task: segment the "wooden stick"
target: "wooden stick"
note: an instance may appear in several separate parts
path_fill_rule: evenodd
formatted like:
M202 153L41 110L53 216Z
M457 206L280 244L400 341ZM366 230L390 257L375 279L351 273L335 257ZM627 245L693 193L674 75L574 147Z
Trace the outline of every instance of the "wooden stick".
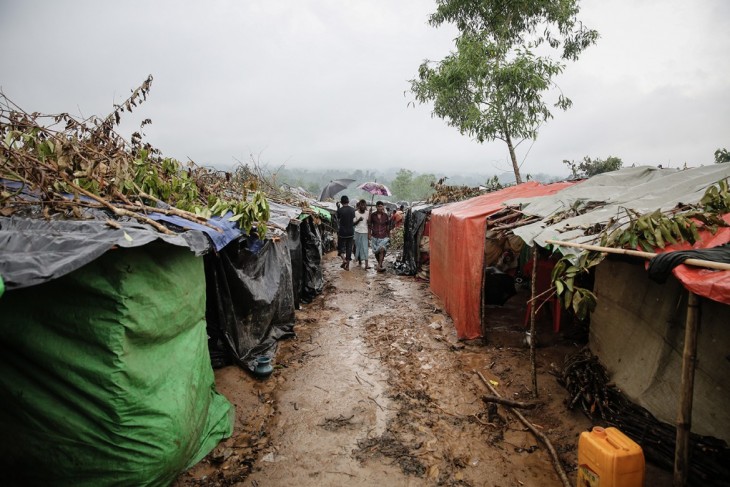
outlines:
M572 247L581 249L590 250L608 253L628 255L650 259L659 254L655 253L625 249L615 248L561 241L551 240L546 240L546 243L562 246ZM699 259L689 258L683 262L683 264L719 270L730 270L730 264Z
M530 403L507 399L497 396L482 395L482 400L486 403L496 403L515 408L529 409L533 409L539 404L534 402Z
M689 452L693 399L693 389L695 369L699 314L699 299L696 294L689 292L685 328L685 334L683 354L680 398L677 415L676 438L673 483L673 487L685 487L689 470Z
M561 480L564 486L565 487L572 487L566 475L556 451L547 437L539 431L519 412L510 408L510 411L515 414L526 427L541 441L546 445L550 453L553 465ZM501 397L497 391L493 387L484 377L479 371L473 370L496 397Z
M161 213L161 214L177 216L184 219L200 225L208 227L222 234L223 230L211 224L204 218L192 218L187 215L194 215L191 213L182 211L171 207L167 209L151 207L146 205L133 205L135 204L127 205L119 205L120 208L132 211L140 211Z
M208 219L200 215L174 207L170 206L169 208L163 211L161 208L147 207L152 209L149 211L155 211L163 213L167 210L168 214L173 214L189 220L195 221L202 224L207 224ZM135 183L135 189L137 189L139 197L149 199L156 202L161 202L159 199L144 192ZM209 225L219 231L221 231L219 228Z
M85 190L72 182L68 181L66 182L76 190L106 207L115 214L119 216L129 216L152 226L160 232L171 235L175 233L161 224L147 217L131 211L116 207L97 195Z

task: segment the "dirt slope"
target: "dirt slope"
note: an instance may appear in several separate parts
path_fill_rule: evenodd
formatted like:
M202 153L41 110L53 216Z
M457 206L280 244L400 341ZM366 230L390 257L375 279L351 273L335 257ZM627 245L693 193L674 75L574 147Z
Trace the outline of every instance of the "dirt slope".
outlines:
M495 384L502 397L530 401L529 351L525 348L499 348L457 341L452 323L428 289L428 284L406 277L354 267L350 272L340 270L335 256L330 254L325 261L326 292L297 313L297 339L282 342L277 357L278 367L269 379L259 382L234 366L216 371L217 388L237 406L237 419L233 437L223 442L210 456L181 476L175 485L306 486L374 486L458 485L467 486L562 486L545 448L502 405L491 415L481 397L489 392L474 371L478 371ZM552 374L576 345L555 339L552 344L538 349L539 408L522 413L548 436L558 452L572 482L575 478L577 436L591 425L582 414L565 410L565 392Z

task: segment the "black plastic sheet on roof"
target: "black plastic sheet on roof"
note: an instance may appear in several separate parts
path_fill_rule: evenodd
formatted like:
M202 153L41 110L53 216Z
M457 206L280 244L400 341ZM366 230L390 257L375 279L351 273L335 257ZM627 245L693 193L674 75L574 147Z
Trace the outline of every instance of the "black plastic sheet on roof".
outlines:
M0 217L0 273L8 290L16 289L35 285L63 276L93 261L108 251L116 247L131 248L145 245L156 240L161 240L170 244L189 248L197 255L202 255L210 250L210 242L203 233L196 231L186 231L182 233L170 235L161 233L147 225L134 222L116 222L121 228L112 228L103 221L93 220L44 220L13 217L8 218Z

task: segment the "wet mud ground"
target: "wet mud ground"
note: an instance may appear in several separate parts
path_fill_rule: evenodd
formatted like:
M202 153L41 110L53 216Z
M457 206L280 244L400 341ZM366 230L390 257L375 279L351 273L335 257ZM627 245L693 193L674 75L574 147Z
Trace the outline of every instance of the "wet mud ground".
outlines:
M477 372L492 383L503 398L532 401L529 350L520 340L505 338L491 344L482 341L458 342L453 325L426 283L407 277L352 266L350 272L341 270L336 254L328 254L323 261L326 286L323 293L296 313L296 339L281 341L272 377L260 381L234 365L216 371L216 388L237 407L233 437L223 441L212 453L177 479L175 486L392 486L562 486L546 448L503 405L489 411L481 396L490 393ZM565 356L583 346L552 332L551 323L540 323L537 357L539 404L535 410L522 410L523 415L548 437L558 453L571 483L575 483L578 435L592 426L582 412L566 410L567 393L555 379ZM523 335L524 312L500 313L495 329L516 331L515 336ZM648 465L645 486L671 484L671 474Z

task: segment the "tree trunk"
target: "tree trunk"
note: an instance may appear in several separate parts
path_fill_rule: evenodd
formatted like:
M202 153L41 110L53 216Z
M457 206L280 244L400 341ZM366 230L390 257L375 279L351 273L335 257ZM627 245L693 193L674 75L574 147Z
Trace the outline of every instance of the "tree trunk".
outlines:
M510 136L507 132L505 139L508 146L509 151L514 173L515 174L516 184L521 184L522 180L515 152L515 150Z

